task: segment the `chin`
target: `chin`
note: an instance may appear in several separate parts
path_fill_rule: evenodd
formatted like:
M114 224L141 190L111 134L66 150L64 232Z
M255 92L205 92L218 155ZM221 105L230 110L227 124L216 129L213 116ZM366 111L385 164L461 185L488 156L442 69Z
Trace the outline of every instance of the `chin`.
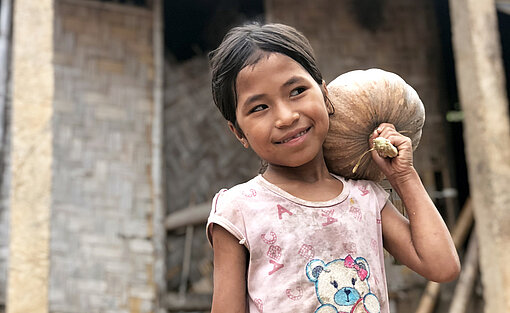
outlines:
M297 168L308 164L312 162L314 158L302 158L298 160L293 160L287 161L285 165L284 166L288 167Z

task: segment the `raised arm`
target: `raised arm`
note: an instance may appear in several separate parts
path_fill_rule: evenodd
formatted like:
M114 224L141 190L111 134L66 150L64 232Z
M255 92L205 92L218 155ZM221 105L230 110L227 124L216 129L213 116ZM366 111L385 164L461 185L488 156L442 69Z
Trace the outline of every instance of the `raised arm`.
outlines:
M412 155L412 145L410 139L398 133L391 124L381 124L379 128L374 131L373 137L381 136L387 138L399 151L399 155L392 159L383 159L374 151L372 156L402 200L407 210L409 220L402 216L388 200L382 212L382 222L384 245L387 250L400 262L431 281L442 282L450 281L456 278L460 271L460 262L451 236L440 214L424 188L419 176L413 166Z
M246 277L247 251L245 247L239 244L239 240L219 225L214 225L212 232L214 256L214 289L211 313L246 313Z

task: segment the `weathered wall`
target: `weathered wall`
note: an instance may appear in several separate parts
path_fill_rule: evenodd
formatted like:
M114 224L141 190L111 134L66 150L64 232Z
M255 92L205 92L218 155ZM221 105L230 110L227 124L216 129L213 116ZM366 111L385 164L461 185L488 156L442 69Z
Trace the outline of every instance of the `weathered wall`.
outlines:
M152 30L152 14L150 10L90 1L58 0L55 4L54 36L55 96L53 107L53 159L50 261L49 306L51 312L153 312L156 292L154 267L155 249L152 239L154 235L153 223L154 205L151 171L152 153L151 133L154 120L153 111L153 88L154 76Z
M249 178L255 174L258 168L257 158L249 151L243 148L228 129L227 124L214 104L212 99L210 78L207 59L203 57L198 57L180 64L167 62L165 73L166 77L165 84L165 162L168 176L167 187L168 211L170 212L209 200L212 195L223 187L229 187L245 178Z
M197 57L183 63L172 62L168 57L165 72L165 145L164 149L165 161L167 212L173 212L193 205L211 201L213 196L219 189L232 186L256 175L260 164L258 158L239 143L228 129L227 124L214 104L212 99L208 63L206 57ZM171 236L167 244L168 284L170 290L175 290L180 282L184 236ZM195 244L201 249L193 249L193 260L191 275L191 284L198 282L202 278L197 266L207 261L211 251L205 241L204 227L199 226L195 238Z

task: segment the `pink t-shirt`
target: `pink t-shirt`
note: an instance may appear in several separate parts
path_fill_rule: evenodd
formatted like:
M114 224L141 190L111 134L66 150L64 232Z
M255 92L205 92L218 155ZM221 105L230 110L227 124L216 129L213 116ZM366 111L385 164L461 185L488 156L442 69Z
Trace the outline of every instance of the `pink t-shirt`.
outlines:
M378 312L389 313L382 241L381 212L389 196L376 182L348 180L334 176L342 182L344 187L341 193L332 200L321 202L307 201L296 197L269 182L260 175L247 182L217 193L213 200L212 210L207 223L207 235L211 242L212 224L220 225L235 236L249 251L249 261L247 275L247 284L249 312L273 313L344 312Z

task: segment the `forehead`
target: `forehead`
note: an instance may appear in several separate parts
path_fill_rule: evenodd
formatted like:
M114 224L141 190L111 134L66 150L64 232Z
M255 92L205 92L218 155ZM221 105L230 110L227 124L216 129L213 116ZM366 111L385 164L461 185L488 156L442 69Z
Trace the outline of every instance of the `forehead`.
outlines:
M242 69L237 76L236 83L236 87L238 94L250 90L264 89L268 87L279 87L287 81L291 77L296 75L308 79L313 80L310 74L297 62L291 58L283 54L277 53L265 53L265 54L257 58L259 60L255 63L247 66ZM257 92L261 92L264 90L260 90Z
M308 73L301 65L293 59L283 54L274 52L275 53L265 53L258 55L253 58L255 62L251 62L240 71L237 77L238 82L241 79L246 78L246 76L253 76L253 75L261 72L283 70L302 72Z

